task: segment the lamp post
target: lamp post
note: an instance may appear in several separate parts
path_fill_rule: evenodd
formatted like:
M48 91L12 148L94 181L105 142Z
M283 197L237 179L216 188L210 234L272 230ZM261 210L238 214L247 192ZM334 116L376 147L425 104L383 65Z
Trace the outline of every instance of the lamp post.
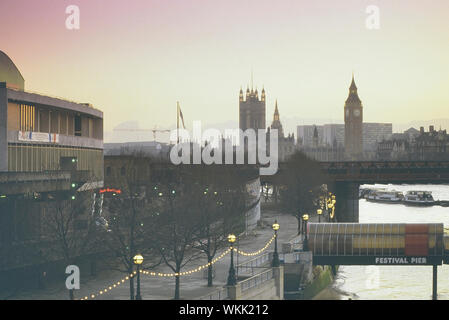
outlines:
M144 259L142 255L138 254L134 256L133 259L134 264L136 264L137 268L137 289L136 300L142 300L141 294L140 291L140 267L143 262Z
M335 206L331 203L329 203L328 206L328 218L329 222L331 221L332 217L331 211L332 212L333 210L333 206Z
M236 285L236 278L234 266L233 255L234 250L233 245L236 240L236 236L232 234L230 234L227 239L230 244L231 252L231 262L228 277L227 284L228 286L232 286Z
M273 229L275 233L275 250L273 256L272 266L275 267L279 267L280 263L279 258L277 244L277 231L279 230L280 226L277 222L277 220L275 220L275 222L272 226Z
M303 247L303 251L308 251L308 247L307 230L307 226L309 218L308 214L304 214L302 218L303 218L304 224L304 238Z
M321 221L322 209L317 209L317 214L319 218L319 224Z
M332 222L334 222L335 212L336 203L335 196L332 196L333 199L332 200Z

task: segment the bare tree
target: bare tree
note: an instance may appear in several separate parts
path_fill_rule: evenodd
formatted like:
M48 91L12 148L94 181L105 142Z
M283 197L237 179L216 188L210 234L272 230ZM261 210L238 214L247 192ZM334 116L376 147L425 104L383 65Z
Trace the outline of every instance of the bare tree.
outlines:
M105 200L105 210L108 223L108 230L103 235L106 244L112 257L119 260L119 265L110 268L129 274L133 274L135 268L133 257L137 254L141 254L145 257L143 269L151 269L161 263L154 260L154 251L150 243L149 235L153 230L154 221L152 209L153 193L149 191L151 187L149 183L148 175L149 159L142 154L136 153L131 155L123 155L117 158L114 162L115 173L108 178L108 182L112 184L114 188L118 188L119 193L109 194ZM129 277L130 289L130 299L134 301L134 277Z
M198 191L194 186L184 181L185 177L181 174L182 170L180 167L168 169L162 176L158 185L154 187L154 192L159 198L159 205L155 216L156 220L155 224L156 228L151 242L159 252L164 263L176 274L175 279L175 287L174 300L180 299L180 278L179 274L184 266L190 262L198 258L200 252L188 250L194 247L195 233L198 228L198 218L194 194Z
M191 187L195 191L191 193L192 202L197 213L198 227L195 233L195 248L199 250L206 256L208 263L212 262L218 250L228 245L227 240L227 234L235 233L241 223L247 209L246 200L245 180L241 174L241 170L234 167L218 165L206 168L202 168L201 173L198 172L196 182L192 182ZM209 263L207 281L209 287L213 286L213 265Z
M281 205L286 211L295 216L298 221L298 235L300 231L300 223L303 214L316 212L318 198L323 195L323 190L322 185L327 182L326 176L322 172L319 163L309 158L301 152L297 152L287 161L279 179L283 183L280 192Z
M93 248L91 246L94 242L97 228L94 220L90 214L93 191L84 191L69 199L62 197L57 197L50 201L43 218L45 231L45 237L50 245L44 254L47 260L53 261L61 258L68 265L76 264L77 259L92 252ZM74 294L73 289L69 291L69 299L74 300Z

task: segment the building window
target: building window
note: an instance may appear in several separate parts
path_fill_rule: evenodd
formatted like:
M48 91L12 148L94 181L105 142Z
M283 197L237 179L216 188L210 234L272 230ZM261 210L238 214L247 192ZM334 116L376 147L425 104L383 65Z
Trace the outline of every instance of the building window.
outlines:
M20 105L20 130L23 131L34 131L35 119L35 108L34 106L24 105Z
M126 171L125 167L122 167L121 170L121 174L123 177L126 173Z
M75 117L75 136L81 136L82 134L81 129L82 131L81 120L81 116L77 115Z
M111 174L111 167L108 166L106 169L106 176L110 176Z

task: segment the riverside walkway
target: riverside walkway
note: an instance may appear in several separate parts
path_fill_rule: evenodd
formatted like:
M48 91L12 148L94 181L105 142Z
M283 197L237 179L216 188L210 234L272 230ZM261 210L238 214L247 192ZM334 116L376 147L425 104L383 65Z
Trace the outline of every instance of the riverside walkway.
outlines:
M252 252L261 249L273 236L272 224L276 219L281 227L278 233L278 246L296 236L297 232L297 221L292 215L282 214L276 211L262 210L261 225L247 234L241 236L238 245L238 249L247 252ZM214 287L207 287L206 269L180 278L180 291L181 299L199 299L215 292L226 284L230 262L229 254L214 264L215 274ZM163 278L141 274L141 294L143 300L168 300L174 297L175 277ZM126 275L117 271L108 270L99 272L96 277L81 275L81 289L75 291L75 298L82 298L107 287L125 277ZM17 299L64 300L68 299L68 293L63 280L60 285L55 285L44 290L36 290L24 292L10 297L10 299ZM129 282L125 280L123 284L106 293L95 298L99 300L129 300ZM184 267L183 271L194 269L208 262L204 258L200 258ZM236 265L255 258L235 254L234 257ZM172 272L168 267L162 265L154 270L155 272L168 273ZM263 252L265 253L274 251L274 242ZM224 248L216 255L218 256L228 248Z

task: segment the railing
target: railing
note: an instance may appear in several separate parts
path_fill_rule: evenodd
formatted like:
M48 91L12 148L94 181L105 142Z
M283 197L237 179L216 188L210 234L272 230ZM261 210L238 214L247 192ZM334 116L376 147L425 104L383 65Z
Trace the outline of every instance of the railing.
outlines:
M254 288L272 279L273 277L273 272L272 268L269 269L260 273L240 282L241 287L241 291L244 292L252 288Z
M221 288L219 288L219 289L207 295L198 298L198 300L224 300L228 299L228 289L225 287Z
M269 262L271 254L268 252L256 258L249 260L238 265L236 267L237 274L246 273L247 273L249 270L251 274L254 274L254 268L260 268L265 264Z
M18 172L10 171L8 172L0 172L0 183L30 182L50 181L55 180L65 180L69 181L71 177L71 171L51 171L29 172Z
M294 263L299 263L300 259L301 252L292 252L290 253L279 253L279 258L281 262L286 263L286 256L293 256L293 259L289 259L288 258L287 263L293 263L294 260Z

